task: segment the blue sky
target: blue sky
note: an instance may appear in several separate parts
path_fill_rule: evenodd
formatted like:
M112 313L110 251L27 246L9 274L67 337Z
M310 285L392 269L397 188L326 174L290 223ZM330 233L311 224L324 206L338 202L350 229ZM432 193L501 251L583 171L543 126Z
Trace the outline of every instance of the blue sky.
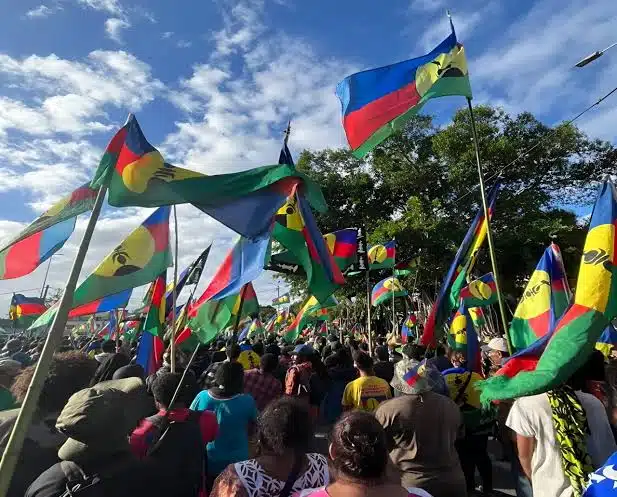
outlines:
M500 106L510 112L531 111L550 124L567 119L616 85L617 48L583 70L571 68L580 57L617 41L617 3L612 0L560 0L528 1L468 0L458 7L444 0L376 1L224 0L212 1L52 0L22 1L6 0L0 20L0 236L11 236L53 201L89 179L107 141L129 112L135 112L149 140L173 163L211 174L244 169L274 162L278 156L282 131L288 118L294 123L290 146L293 152L345 144L334 87L348 73L423 54L449 34L445 9L451 8L459 39L466 47L475 101ZM211 275L235 235L189 206L179 207L180 266L188 264L212 240L216 249L207 273ZM82 277L147 215L147 209L106 210L95 234ZM587 133L615 142L617 100L609 100L578 122ZM80 218L76 232L51 266L50 284L61 287L86 221ZM45 268L40 268L30 276L0 283L0 293L41 287ZM425 110L436 115L438 123L446 126L460 99L454 98L431 102ZM271 275L260 278L256 289L263 304L277 293ZM0 315L7 306L10 295L0 295Z

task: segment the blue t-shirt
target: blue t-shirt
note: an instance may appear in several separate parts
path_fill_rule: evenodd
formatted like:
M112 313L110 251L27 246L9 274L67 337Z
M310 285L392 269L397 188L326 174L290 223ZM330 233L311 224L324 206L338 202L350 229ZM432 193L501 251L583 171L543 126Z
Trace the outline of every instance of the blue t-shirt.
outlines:
M615 495L615 489L617 486L617 472L615 468L617 465L617 452L612 455L609 458L603 466L590 475L590 479L589 484L583 494L583 497L609 497Z
M215 413L218 424L218 434L215 440L207 444L208 472L212 474L217 474L223 471L227 465L248 459L248 427L250 422L255 422L258 414L256 405L252 396L245 394L241 394L225 399L219 399L212 396L205 390L197 395L190 407L193 411L202 411L207 410Z

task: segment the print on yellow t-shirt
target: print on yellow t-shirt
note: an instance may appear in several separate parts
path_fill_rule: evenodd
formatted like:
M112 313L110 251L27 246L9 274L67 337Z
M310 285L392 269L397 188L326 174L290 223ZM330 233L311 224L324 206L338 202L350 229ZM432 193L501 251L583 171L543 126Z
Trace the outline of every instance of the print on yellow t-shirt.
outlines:
M390 387L386 381L380 378L373 376L361 377L347 384L342 399L342 405L349 408L358 409L371 412L377 409L380 403L392 397Z

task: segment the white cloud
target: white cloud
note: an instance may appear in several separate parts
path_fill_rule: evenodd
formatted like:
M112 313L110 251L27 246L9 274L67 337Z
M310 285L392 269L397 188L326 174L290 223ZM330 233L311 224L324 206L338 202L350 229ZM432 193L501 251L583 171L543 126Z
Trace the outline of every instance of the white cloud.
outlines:
M445 0L413 0L411 3L411 9L414 11L420 11L429 12L436 11L442 9L445 11L449 3Z
M105 30L109 38L118 43L122 43L122 31L127 29L131 27L131 24L128 20L119 18L110 18L105 21Z
M162 39L167 39L171 38L174 34L174 32L172 31L165 31L167 32L163 32L161 36Z
M25 16L30 19L40 18L44 18L49 16L54 13L58 9L53 9L43 4L42 4L26 12Z
M78 0L78 3L85 7L87 7L99 11L106 12L113 15L119 15L123 14L123 10L118 0Z
M192 42L185 40L179 40L176 42L176 46L179 48L189 48L192 46Z

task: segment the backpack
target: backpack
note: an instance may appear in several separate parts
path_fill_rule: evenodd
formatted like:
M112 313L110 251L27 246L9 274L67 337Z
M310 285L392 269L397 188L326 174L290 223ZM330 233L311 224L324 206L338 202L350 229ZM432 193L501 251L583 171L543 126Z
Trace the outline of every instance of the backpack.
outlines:
M82 468L74 462L70 461L60 461L60 467L67 480L65 491L59 497L107 497L110 495L123 495L117 492L118 489L126 488L126 475L133 473L137 463L133 458L120 458L104 469L106 470L90 475L86 474ZM110 486L114 487L115 491L111 490Z

